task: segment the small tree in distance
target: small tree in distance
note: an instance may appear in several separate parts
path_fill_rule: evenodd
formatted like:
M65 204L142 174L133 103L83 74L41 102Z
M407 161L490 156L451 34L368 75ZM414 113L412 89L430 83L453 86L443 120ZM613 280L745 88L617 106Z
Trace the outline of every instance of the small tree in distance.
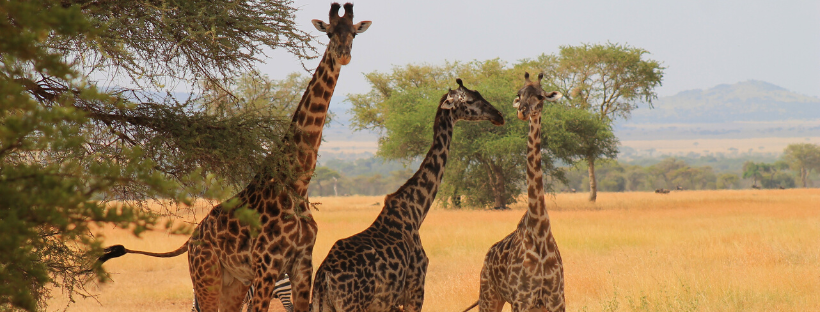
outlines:
M746 179L751 178L753 181L752 187L758 187L756 182L762 178L762 172L766 169L760 164L758 164L751 161L748 161L743 164L742 171L742 178Z
M808 143L798 143L796 144L789 144L784 150L783 158L791 169L798 172L801 180L802 185L805 189L807 186L808 175L811 170L820 171L820 146Z
M317 191L319 196L324 196L326 192L323 192L323 183L331 182L335 183L341 176L339 173L325 166L317 166L315 169L311 186L316 185ZM337 189L334 185L334 191L333 195L338 197Z

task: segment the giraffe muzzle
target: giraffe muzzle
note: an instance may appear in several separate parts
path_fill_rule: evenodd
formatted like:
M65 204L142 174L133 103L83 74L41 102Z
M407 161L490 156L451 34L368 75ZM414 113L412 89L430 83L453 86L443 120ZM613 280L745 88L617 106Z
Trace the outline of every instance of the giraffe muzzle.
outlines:
M524 112L525 111L519 109L517 112L517 116L519 120L526 121L528 118L528 114Z

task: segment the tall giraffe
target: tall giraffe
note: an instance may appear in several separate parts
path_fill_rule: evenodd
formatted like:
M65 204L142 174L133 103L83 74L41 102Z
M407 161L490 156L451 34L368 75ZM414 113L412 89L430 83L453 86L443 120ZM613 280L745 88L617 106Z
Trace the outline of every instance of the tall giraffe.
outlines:
M477 92L464 87L460 78L456 80L460 88L445 93L440 100L433 127L434 131L433 143L416 173L394 193L387 195L384 200L385 205L373 224L360 233L336 242L317 271L314 283L312 312L328 312L332 311L359 312L396 311L403 305L403 311L420 312L423 301L425 277L428 261L420 240L419 229L434 200L443 176L455 123L459 120L488 120L497 126L504 123L503 116Z
M492 246L487 253L481 273L479 307L480 311L501 311L505 302L511 302L512 312L529 311L565 311L563 266L559 250L551 231L551 226L545 203L541 162L541 113L544 101L556 101L562 97L561 93L554 91L548 93L542 90L540 83L543 75L539 74L537 81L530 81L529 73L525 73L525 86L519 90L513 104L518 110L518 119L529 120L529 128L527 150L528 209L514 232Z
M153 253L128 250L120 245L109 247L100 262L129 252L161 257L176 256L188 251L189 267L197 301L201 311L238 311L250 286L254 287L251 305L254 311L267 311L276 281L289 274L292 285L294 312L308 312L312 269L312 252L318 227L313 219L306 200L308 187L315 165L329 103L342 66L350 62L350 53L353 37L369 28L371 21L353 22L353 5L346 2L344 16L339 16L340 4L332 3L328 23L318 20L311 21L318 30L326 33L330 39L323 57L294 113L288 134L283 142L295 149L285 156L290 161L275 163L270 157L247 187L229 200L238 207L246 207L258 212L262 229L258 236L252 236L250 226L244 225L234 216L233 209L226 209L225 203L215 206L197 227L194 233L183 246L170 253ZM293 172L298 175L295 179L282 179L281 172ZM281 167L281 163L292 164L290 168Z

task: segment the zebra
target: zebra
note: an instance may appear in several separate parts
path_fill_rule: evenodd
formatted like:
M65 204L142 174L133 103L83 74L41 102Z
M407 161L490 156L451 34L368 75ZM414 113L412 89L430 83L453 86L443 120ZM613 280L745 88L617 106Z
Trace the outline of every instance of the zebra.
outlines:
M288 275L284 273L284 278L276 282L273 291L273 297L279 299L287 312L293 312L293 306L291 300L291 283ZM249 289L247 295L243 301L243 305L246 305L246 312L252 312L252 306L250 303L255 290L253 284ZM192 312L201 312L200 308L197 301L196 296L194 296Z

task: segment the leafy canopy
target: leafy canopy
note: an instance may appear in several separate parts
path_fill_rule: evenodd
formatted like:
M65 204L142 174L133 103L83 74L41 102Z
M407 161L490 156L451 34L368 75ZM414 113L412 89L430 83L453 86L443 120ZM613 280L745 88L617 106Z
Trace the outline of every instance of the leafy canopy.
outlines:
M32 311L42 308L52 283L69 296L88 296L84 286L91 279L104 280L102 268L90 264L101 251L102 236L92 236L94 225L110 223L139 233L154 226L156 215L139 209L146 199L155 198L187 203L189 196L223 197L218 176L239 185L250 178L251 168L263 160L277 159L276 141L290 121L258 112L275 106L269 103L254 110L232 109L249 101L233 93L238 74L251 70L263 48L283 48L302 58L312 54L311 37L295 28L294 9L289 1L166 1L162 2L33 0L29 1L0 1L0 34L0 144L0 250L0 310L17 309ZM187 96L169 93L176 88L190 88Z
M431 143L433 120L440 96L454 85L455 78L462 78L466 87L480 92L482 96L503 113L508 123L499 128L485 122L461 122L457 124L453 139L444 183L438 198L443 199L467 194L467 204L474 206L487 206L500 203L514 202L525 180L527 123L517 119L512 103L518 89L523 83L524 71L538 72L528 63L521 63L511 67L497 59L467 63L453 62L439 66L425 65L410 65L395 68L389 73L373 72L365 75L372 87L369 93L349 95L348 99L352 102L353 124L357 129L375 129L381 132L378 155L387 159L410 160L425 154ZM562 173L552 164L556 161L572 164L582 153L593 152L614 156L617 141L607 125L583 110L545 104L543 126L544 167L553 177L560 178Z

